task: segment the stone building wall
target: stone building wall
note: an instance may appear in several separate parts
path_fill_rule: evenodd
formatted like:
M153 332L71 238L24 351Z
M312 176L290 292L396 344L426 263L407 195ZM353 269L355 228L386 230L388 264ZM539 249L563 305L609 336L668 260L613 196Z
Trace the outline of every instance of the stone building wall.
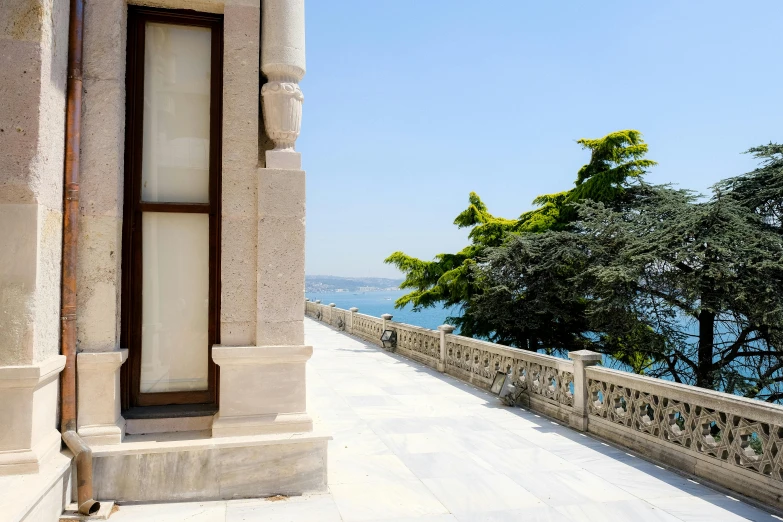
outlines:
M40 362L59 353L59 328L63 161L64 149L64 116L68 35L68 3L51 0L4 0L0 15L0 106L0 254L0 347L0 365L19 365Z
M109 352L128 347L120 346L120 314L125 127L125 93L127 2L123 0L93 0L85 6L84 75L81 190L81 220L79 237L78 298L78 322L79 350L87 352ZM183 8L224 14L224 49L221 284L221 345L253 345L256 338L257 197L259 153L259 65L260 1L223 0L160 0L129 3L168 8Z

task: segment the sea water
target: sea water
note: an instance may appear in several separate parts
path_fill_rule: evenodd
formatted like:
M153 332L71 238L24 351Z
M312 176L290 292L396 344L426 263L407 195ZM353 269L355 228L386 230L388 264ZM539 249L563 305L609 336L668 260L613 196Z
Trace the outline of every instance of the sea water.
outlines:
M354 292L306 292L305 297L312 301L321 300L321 304L335 303L336 307L347 310L356 306L361 314L377 317L387 313L393 315L393 321L436 330L439 325L445 324L447 316L458 314L459 307L454 307L453 311L440 305L415 312L410 305L400 309L394 309L395 301L404 295L407 291L399 290L390 291Z

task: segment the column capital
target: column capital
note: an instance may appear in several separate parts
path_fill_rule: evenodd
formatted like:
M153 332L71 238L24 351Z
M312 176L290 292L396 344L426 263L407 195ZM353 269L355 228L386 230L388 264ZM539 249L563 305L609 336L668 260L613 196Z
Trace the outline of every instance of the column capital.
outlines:
M392 319L393 317L393 315L386 313L388 314L382 314L381 318L386 321L388 321Z
M351 307L349 310L350 312L355 313L359 311L359 308L355 307Z
M445 324L437 327L438 330L444 333L448 334L452 333L455 329L456 328L452 325Z
M601 354L587 350L580 350L578 351L572 351L568 353L569 359L576 361L580 361L586 366L594 365L600 363L603 358L602 354Z

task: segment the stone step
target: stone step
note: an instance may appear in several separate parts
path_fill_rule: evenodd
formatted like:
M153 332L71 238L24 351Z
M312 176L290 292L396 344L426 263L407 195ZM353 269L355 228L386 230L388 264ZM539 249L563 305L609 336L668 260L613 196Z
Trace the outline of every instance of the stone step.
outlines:
M126 436L122 444L93 446L94 470L94 493L97 500L109 499L119 502L151 502L201 500L226 500L242 498L259 498L279 494L291 496L325 491L327 482L327 446L330 436L315 432L296 434L277 434L235 437L212 437L209 430L199 431L158 433Z

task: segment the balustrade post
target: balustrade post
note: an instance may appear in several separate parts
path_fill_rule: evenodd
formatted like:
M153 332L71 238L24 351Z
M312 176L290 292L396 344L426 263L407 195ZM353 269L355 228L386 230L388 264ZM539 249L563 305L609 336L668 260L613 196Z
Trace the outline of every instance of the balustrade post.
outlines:
M438 328L440 335L440 352L438 365L437 370L441 372L445 372L446 364L445 366L446 358L446 335L450 334L454 331L455 327L451 325L444 324L439 326Z
M358 312L360 310L356 307L352 307L349 309L350 313L350 333L353 334L354 318L354 314Z
M589 395L587 378L585 368L591 366L598 364L602 361L602 355L588 350L570 351L568 355L574 364L573 370L574 382L573 413L569 421L570 426L580 431L587 431L588 423L588 402L590 399Z
M329 318L328 322L331 326L332 324L333 314L333 310L336 305L334 304L336 303L330 303L329 306Z
M383 319L383 331L387 330L387 323L394 317L390 314L382 314L381 318Z

